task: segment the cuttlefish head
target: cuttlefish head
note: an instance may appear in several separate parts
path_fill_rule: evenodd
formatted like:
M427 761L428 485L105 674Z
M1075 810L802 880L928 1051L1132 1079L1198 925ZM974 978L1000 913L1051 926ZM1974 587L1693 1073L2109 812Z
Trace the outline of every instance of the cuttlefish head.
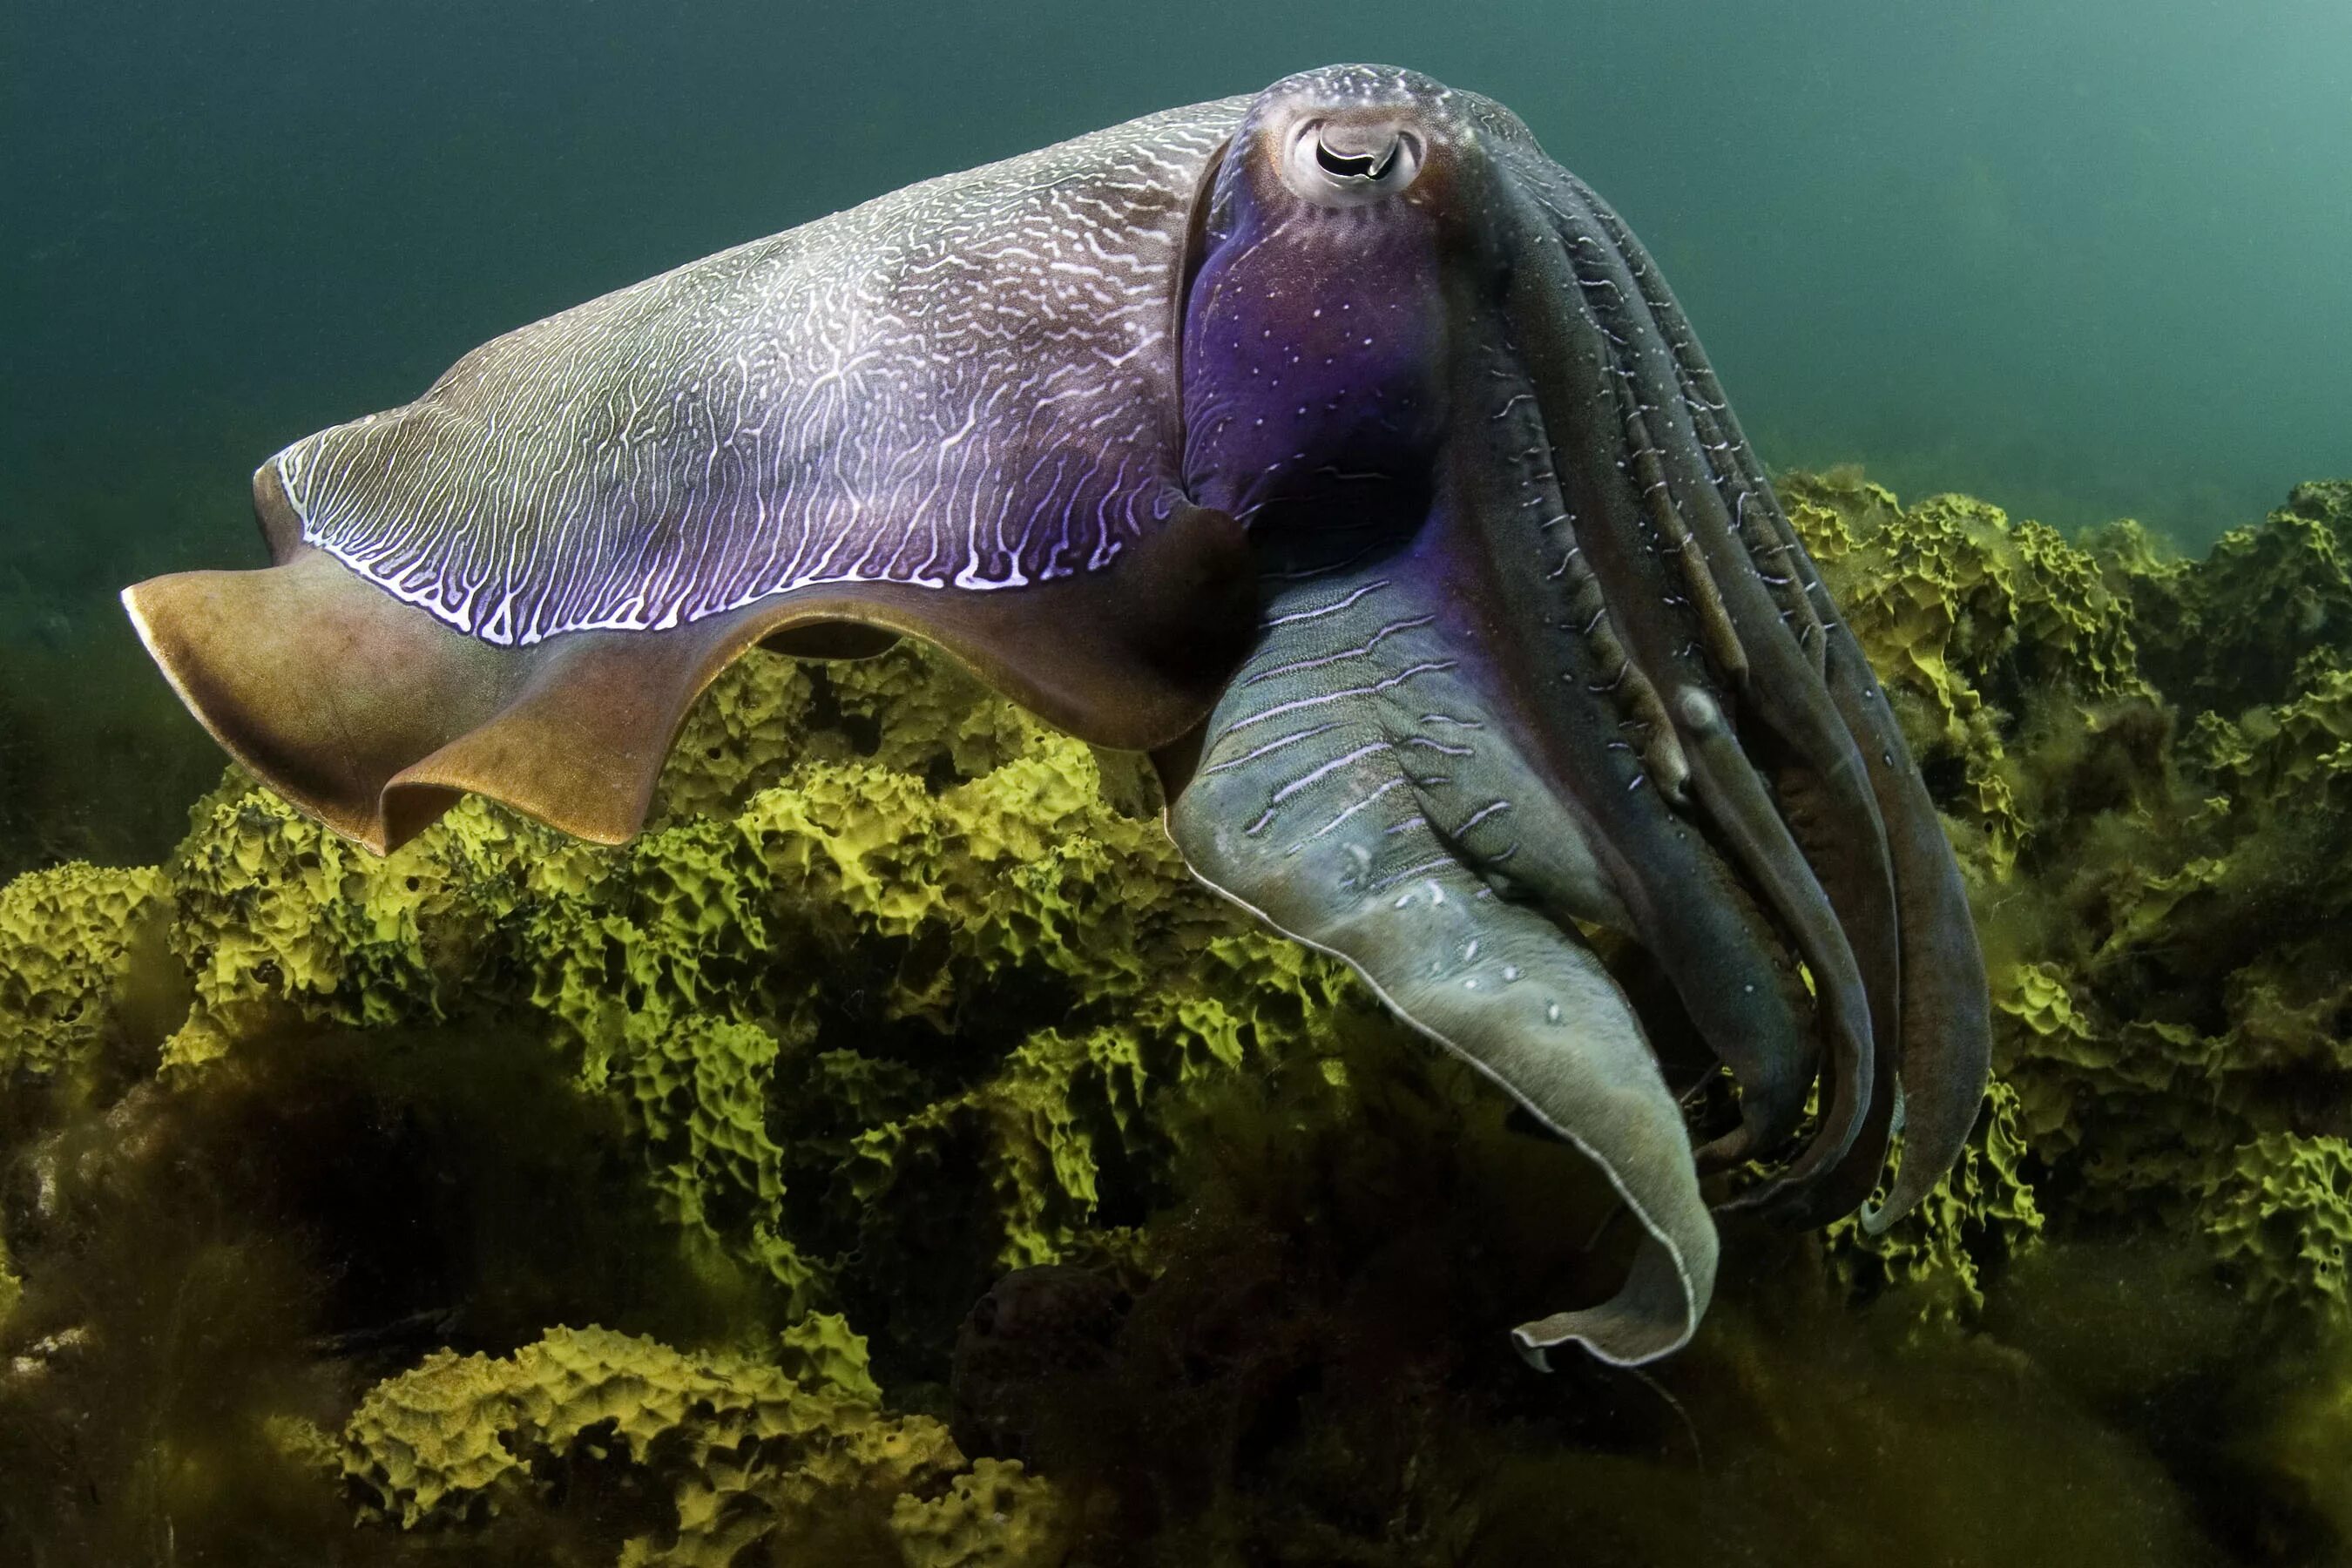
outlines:
M1631 235L1500 107L1406 72L1356 66L1279 82L1246 111L1210 190L1183 315L1184 474L1189 493L1247 524L1264 606L1256 642L1192 746L1163 752L1172 832L1197 874L1285 931L1346 958L1401 1016L1471 1061L1605 1171L1644 1237L1618 1296L1517 1330L1529 1355L1574 1339L1612 1361L1641 1362L1685 1343L1711 1290L1717 1251L1697 1168L1777 1158L1783 1168L1741 1201L1805 1220L1854 1207L1877 1182L1895 1107L1897 1041L1920 1065L1912 1126L1928 1130L1883 1219L1916 1198L1965 1135L1980 1088L1981 977L1949 858L1870 677L1746 447L1688 329ZM1737 1124L1693 1136L1637 1015L1590 941L1604 927L1644 949L1738 1091Z

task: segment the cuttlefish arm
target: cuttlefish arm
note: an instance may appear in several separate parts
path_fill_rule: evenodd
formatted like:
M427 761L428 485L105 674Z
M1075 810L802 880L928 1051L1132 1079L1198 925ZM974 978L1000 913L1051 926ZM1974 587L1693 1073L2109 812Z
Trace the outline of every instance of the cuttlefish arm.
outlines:
M1515 156L1523 200L1559 237L1555 281L1572 285L1604 340L1629 470L1644 478L1643 500L1687 545L1671 552L1679 569L1707 562L1733 645L1759 767L1848 942L1871 1031L1870 1060L1843 1063L1812 1144L1775 1178L1735 1200L1801 1225L1819 1224L1864 1205L1879 1184L1893 1132L1903 1132L1903 1156L1883 1203L1863 1208L1865 1227L1879 1233L1916 1207L1959 1155L1981 1108L1990 1054L1990 997L1966 889L1924 782L1870 667L1789 521L1685 316L1639 239L1586 184L1556 164ZM1835 1019L1841 981L1805 947L1816 984L1830 988L1832 1047L1852 1037Z

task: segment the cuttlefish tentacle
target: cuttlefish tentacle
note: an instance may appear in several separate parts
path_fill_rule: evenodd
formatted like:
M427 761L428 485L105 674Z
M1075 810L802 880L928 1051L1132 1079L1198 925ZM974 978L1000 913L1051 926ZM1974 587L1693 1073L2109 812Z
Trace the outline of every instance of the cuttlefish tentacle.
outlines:
M1784 512L1775 503L1754 453L1746 441L1712 367L1698 348L1697 339L1643 246L1616 213L1572 173L1559 169L1552 177L1570 210L1591 222L1619 255L1673 356L1680 377L1680 402L1713 476L1721 505L1732 515L1759 574L1819 673L1825 664L1822 616L1797 563L1801 552ZM1745 503L1759 496L1761 503L1752 512Z
M1705 360L1693 358L1685 370L1738 463L1738 494L1748 502L1743 513L1760 521L1755 552L1772 568L1794 577L1803 612L1819 626L1823 679L1849 729L1858 739L1887 830L1904 956L1899 1089L1904 1150L1886 1201L1864 1214L1864 1227L1879 1233L1916 1207L1958 1157L1979 1115L1990 1061L1990 1002L1981 952L1965 887L1925 784L1866 658L1852 637ZM1680 343L1692 340L1670 295L1661 311ZM1832 1191L1815 1207L1827 1210L1846 1194Z
M1710 440L1698 423L1722 401L1701 353L1646 257L1617 217L1570 176L1552 181L1550 206L1597 311L1614 334L1640 345L1626 381L1639 405L1635 412L1664 437L1651 443L1667 471L1675 505L1690 517L1693 538L1717 566L1728 606L1757 671L1743 695L1771 742L1751 748L1772 774L1781 815L1819 878L1854 955L1869 999L1873 1062L1847 1107L1853 1138L1842 1146L1827 1135L1780 1176L1742 1201L1787 1205L1801 1215L1811 1205L1807 1188L1842 1171L1868 1189L1883 1164L1897 1077L1902 954L1891 860L1881 811L1858 743L1821 677L1828 655L1818 616L1790 614L1791 589L1807 605L1811 596L1772 567L1780 562L1756 555L1742 500L1726 501L1727 480L1754 460L1738 437Z

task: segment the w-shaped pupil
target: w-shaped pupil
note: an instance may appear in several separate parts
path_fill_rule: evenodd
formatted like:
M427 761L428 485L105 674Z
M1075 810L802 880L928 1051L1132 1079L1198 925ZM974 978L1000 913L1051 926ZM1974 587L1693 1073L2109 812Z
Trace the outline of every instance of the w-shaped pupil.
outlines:
M1339 177L1375 181L1384 176L1395 159L1398 143L1392 141L1380 154L1351 155L1337 153L1318 138L1317 142L1316 154L1319 165L1328 173Z

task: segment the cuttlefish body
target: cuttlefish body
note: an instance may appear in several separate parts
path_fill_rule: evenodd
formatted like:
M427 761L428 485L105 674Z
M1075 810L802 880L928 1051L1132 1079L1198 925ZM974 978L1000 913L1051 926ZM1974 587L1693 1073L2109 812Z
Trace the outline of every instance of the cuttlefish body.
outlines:
M1618 1296L1514 1331L1530 1357L1568 1340L1629 1364L1680 1348L1708 1302L1718 1250L1698 1170L1777 1162L1738 1201L1811 1224L1862 1207L1879 1184L1898 1120L1905 1149L1874 1226L1914 1206L1958 1153L1982 1100L1989 1037L1983 969L1953 860L1895 722L1656 269L1617 216L1497 104L1394 68L1345 66L1293 76L1260 94L1166 112L894 195L584 303L469 353L415 403L297 441L255 476L271 568L160 577L124 595L142 636L181 695L226 747L298 806L379 852L409 839L467 791L606 843L635 834L685 710L751 645L845 657L908 634L933 642L1047 720L1097 744L1152 751L1169 791L1169 829L1197 875L1286 934L1345 958L1400 1016L1468 1059L1602 1168L1645 1233ZM1698 1149L1633 1007L1585 938L1610 928L1643 948L1738 1089L1738 1124Z

